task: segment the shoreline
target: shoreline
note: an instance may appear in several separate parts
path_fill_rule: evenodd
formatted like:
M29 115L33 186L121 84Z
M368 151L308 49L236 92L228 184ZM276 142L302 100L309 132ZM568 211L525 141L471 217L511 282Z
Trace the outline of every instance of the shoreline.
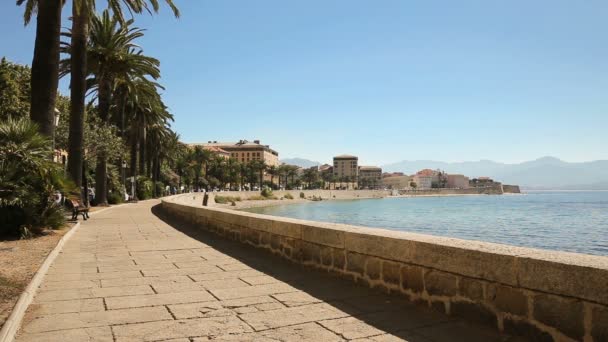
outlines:
M387 191L378 190L379 193L369 196L362 196L356 193L357 190L335 190L334 192L339 192L343 191L346 193L339 197L321 197L322 201L316 201L309 198L299 198L288 199L280 197L279 199L255 200L250 200L246 199L249 192L240 192L240 197L246 197L242 201L235 201L235 206L230 203L222 204L214 203L214 196L218 195L223 196L223 192L214 193L210 193L209 206L213 207L236 210L243 210L255 208L271 207L285 205L302 204L307 203L329 201L349 201L353 200L382 199L413 198L418 197L449 197L472 196L487 196L488 194L479 193L475 194L453 194L455 193L445 194L438 193L434 194L405 194L401 195L379 194ZM251 192L250 196L255 196L258 192ZM508 193L505 195L521 195ZM224 196L235 196L232 194L228 194ZM309 191L315 191L313 190L304 190L300 192Z

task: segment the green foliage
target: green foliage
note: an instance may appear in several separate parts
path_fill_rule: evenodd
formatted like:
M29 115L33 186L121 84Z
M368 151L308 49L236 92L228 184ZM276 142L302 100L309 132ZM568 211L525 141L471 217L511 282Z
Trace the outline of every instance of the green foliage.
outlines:
M108 203L111 204L119 204L124 202L124 195L121 196L121 194L117 192L110 192L108 195Z
M230 203L239 202L242 200L241 197L237 196L229 196L215 195L214 198L215 203L222 204Z
M10 119L0 123L0 234L16 235L20 232L26 235L39 232L44 227L55 229L63 225L64 217L62 208L54 204L53 198L56 191L78 193L74 187L63 175L63 171L60 165L52 162L49 147L51 143L47 138L38 133L38 127L27 118L23 118L18 120Z
M148 177L142 176L138 176L136 180L137 182L136 186L137 196L139 200L143 200L152 198L153 196L153 191L154 183Z
M284 196L285 199L293 200L295 198L290 194L292 193L286 193Z
M30 67L9 62L4 57L0 62L0 120L3 121L11 117L15 119L27 117L29 115L30 101L30 76L31 72Z
M266 187L262 189L261 194L264 197L268 198L273 197L273 193L272 189Z
M300 198L304 199L305 197L305 196L304 192L300 192L299 197L300 195Z

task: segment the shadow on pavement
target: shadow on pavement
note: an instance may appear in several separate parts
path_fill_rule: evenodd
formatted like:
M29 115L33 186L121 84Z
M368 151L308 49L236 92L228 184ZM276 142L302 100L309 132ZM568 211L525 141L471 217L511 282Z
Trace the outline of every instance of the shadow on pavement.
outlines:
M354 338L365 330L377 329L390 335L369 337L367 341L405 340L412 342L447 341L523 341L523 339L499 334L492 328L469 323L430 309L425 304L415 305L400 296L387 294L332 275L328 273L293 263L274 255L269 251L256 248L223 238L187 223L182 222L164 214L158 204L151 209L153 214L177 230L205 244L226 255L236 259L250 267L302 291L309 295L299 299L298 305L304 305L325 302L357 319L346 319L336 323L343 325L345 332L341 335L348 339Z

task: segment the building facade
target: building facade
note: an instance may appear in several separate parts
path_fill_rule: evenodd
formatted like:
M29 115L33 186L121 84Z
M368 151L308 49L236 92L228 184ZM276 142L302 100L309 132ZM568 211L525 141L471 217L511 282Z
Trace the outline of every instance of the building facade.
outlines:
M431 189L435 178L431 175L417 174L413 176L413 180L416 185L416 189L424 190Z
M348 178L352 181L356 181L358 177L359 173L358 164L358 157L350 155L341 155L333 158L333 172L334 176L341 180Z
M382 187L382 170L380 167L372 166L360 166L358 171L359 173L358 180L360 188L365 188L376 189Z
M396 190L407 189L411 187L410 184L412 181L412 177L404 175L396 175L394 176L390 176L382 178L382 186L385 188L392 189Z
M469 188L469 178L463 175L459 174L448 174L447 177L447 187L450 188L454 188L465 189Z
M269 145L262 145L259 140L255 140L252 142L245 140L241 140L237 142L224 142L210 141L207 143L202 143L190 144L191 146L195 146L199 145L206 149L217 148L229 153L229 157L243 163L248 163L255 160L263 161L267 166L278 166L280 163L277 151L271 149Z

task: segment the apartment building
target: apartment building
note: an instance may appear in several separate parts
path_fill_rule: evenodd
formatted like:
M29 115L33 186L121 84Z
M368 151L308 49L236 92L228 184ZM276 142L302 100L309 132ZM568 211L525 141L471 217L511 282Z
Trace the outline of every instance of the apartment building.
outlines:
M333 158L333 175L339 179L344 179L348 177L350 180L355 181L358 177L359 173L358 164L358 157L350 155L340 155Z
M370 188L374 189L382 186L382 170L380 167L372 166L359 166L359 175L358 179L360 188Z
M252 142L245 140L240 140L237 142L227 142L209 141L206 143L202 143L190 144L190 146L195 146L199 145L206 149L215 148L220 149L228 153L230 158L233 158L243 163L248 163L255 160L262 160L266 165L273 166L277 166L280 164L278 154L278 152L270 148L270 146L261 144L259 139Z

